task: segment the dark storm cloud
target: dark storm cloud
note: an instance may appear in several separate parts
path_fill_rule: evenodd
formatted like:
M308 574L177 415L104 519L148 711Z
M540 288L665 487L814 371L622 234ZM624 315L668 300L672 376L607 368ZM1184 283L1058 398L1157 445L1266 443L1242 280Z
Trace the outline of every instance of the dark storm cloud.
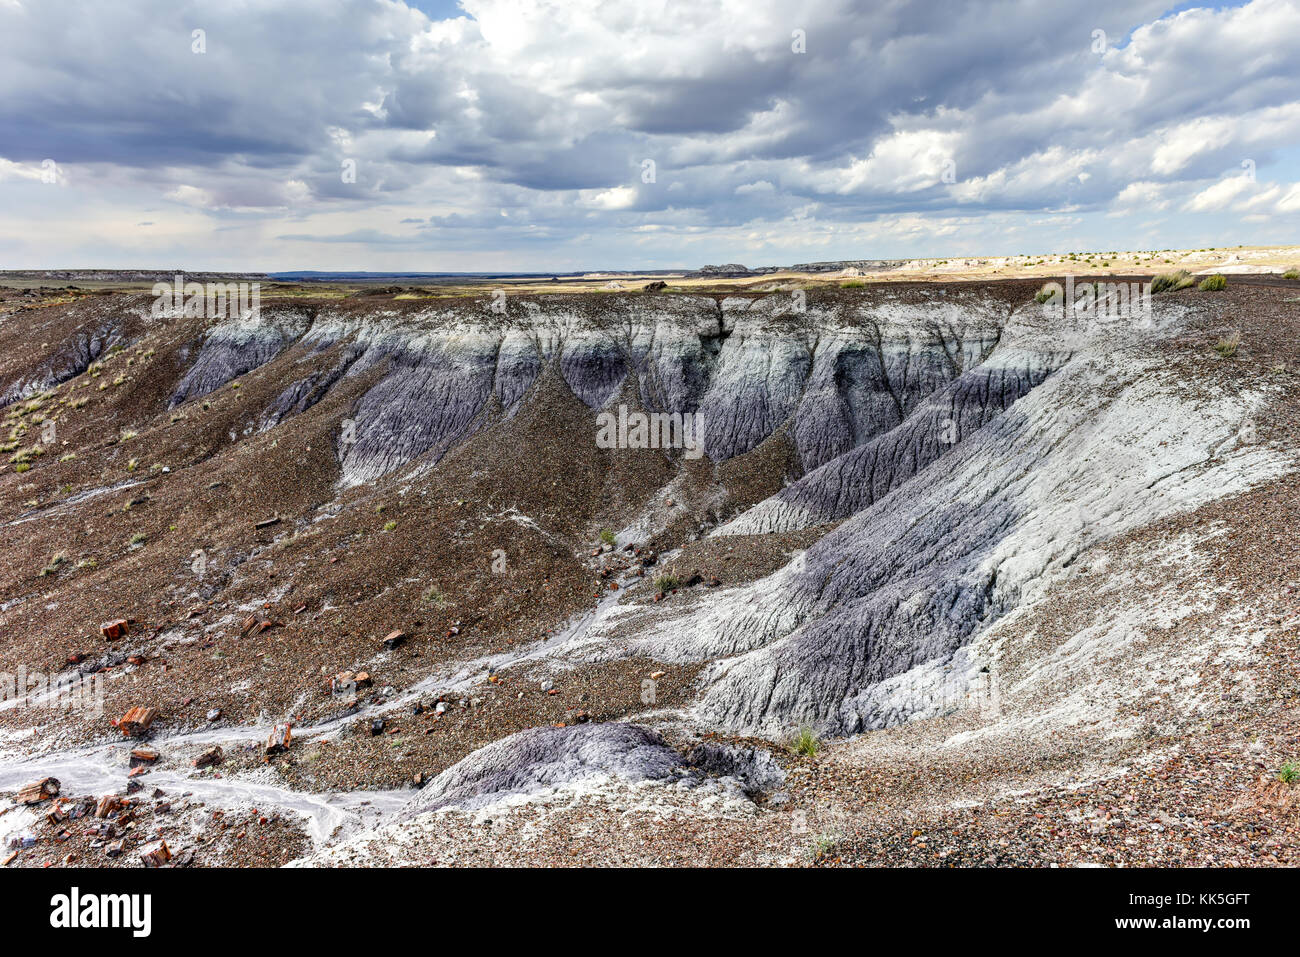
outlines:
M105 196L153 192L156 202L214 215L260 215L285 223L338 214L351 220L271 233L295 241L407 244L434 235L480 233L493 243L637 228L732 228L814 215L829 224L905 215L935 217L1066 208L1104 210L1121 197L1168 188L1193 197L1248 158L1262 170L1295 145L1300 128L1298 0L1257 0L1245 7L1166 14L1164 2L818 3L691 3L465 0L460 10L424 5L437 19L396 0L285 0L236 4L142 0L123 6L80 0L0 0L0 178L29 177L32 166L51 156Z

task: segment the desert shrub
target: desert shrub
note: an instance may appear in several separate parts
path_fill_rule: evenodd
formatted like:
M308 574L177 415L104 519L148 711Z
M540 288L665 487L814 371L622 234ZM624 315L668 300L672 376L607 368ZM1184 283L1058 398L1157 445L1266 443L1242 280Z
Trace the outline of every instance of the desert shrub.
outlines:
M815 729L808 725L801 725L793 734L791 740L791 746L797 753L814 758L821 748L821 740Z
M1278 780L1284 783L1291 784L1300 779L1300 765L1288 760L1281 768L1277 776Z
M1300 269L1292 268L1282 274L1282 278L1290 280L1300 279Z
M1194 284L1194 280L1186 270L1178 270L1178 271L1160 274L1153 279L1151 290L1153 294L1157 294L1168 291L1177 291L1188 287Z
M611 530L607 528L603 528L599 534L599 539L602 544L607 545L611 545L615 544L616 538L615 533Z
M1214 348L1217 354L1222 358L1227 359L1235 356L1240 343L1240 336L1235 333L1228 337L1219 339Z
M816 836L807 852L808 859L814 862L831 857L834 853L839 842L839 835L826 833Z
M679 588L681 584L679 579L673 575L665 574L657 578L654 583L655 587L658 592L666 593Z
M1220 291L1226 288L1227 283L1225 277L1219 274L1215 274L1205 278L1199 285L1199 291Z

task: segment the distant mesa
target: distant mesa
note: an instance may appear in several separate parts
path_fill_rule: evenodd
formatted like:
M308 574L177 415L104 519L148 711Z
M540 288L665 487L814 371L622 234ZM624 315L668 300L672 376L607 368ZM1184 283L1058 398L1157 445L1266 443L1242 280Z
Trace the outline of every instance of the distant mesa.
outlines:
M756 275L761 275L774 270L774 268L752 270L740 264L734 264L722 265L707 265L687 274L685 278L735 278Z
M789 266L768 266L751 269L741 264L707 265L686 274L686 279L739 278L785 272L800 273L841 273L849 276L900 269L907 264L902 260L853 260L849 261L830 261L796 264Z
M0 271L0 279L39 279L75 281L146 282L162 281L171 282L180 274L193 281L205 281L221 279L232 279L258 281L269 281L270 277L264 273L238 272L199 272L180 269L158 270L78 269L52 269L48 270L12 270Z

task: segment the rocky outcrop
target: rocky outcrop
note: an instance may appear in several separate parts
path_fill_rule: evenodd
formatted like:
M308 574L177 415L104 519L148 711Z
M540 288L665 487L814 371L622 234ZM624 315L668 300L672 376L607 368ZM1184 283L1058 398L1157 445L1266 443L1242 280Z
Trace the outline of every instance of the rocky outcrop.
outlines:
M741 264L733 263L720 265L705 265L696 270L686 273L685 278L733 278L763 274L762 270L755 271Z
M655 626L628 644L629 652L682 661L711 661L699 710L706 724L775 735L803 720L840 734L893 724L934 708L934 691L960 663L956 654L982 629L1033 598L1048 580L1095 542L1265 480L1284 469L1285 455L1236 440L1259 395L1194 396L1182 397L1157 375L1160 359L1114 355L1106 365L1078 355L1006 412L995 416L942 459L880 495L832 496L833 481L815 472L798 494L808 504L800 512L785 493L761 507L765 525L841 514L858 502L864 506L780 572ZM869 445L853 453L874 461L894 461ZM911 685L892 680L913 674Z
M844 428L836 444L812 446L827 452L845 444L850 448L722 528L717 534L732 535L790 531L848 518L901 485L998 416L1043 381L1063 356L1024 353L1017 355L1005 354L995 361L965 372L913 407L902 407L900 412L887 406L881 415L873 437L862 444L852 443L852 431ZM813 436L837 435L828 429L808 429ZM884 423L895 422L886 431Z
M208 332L193 364L178 385L170 400L170 407L201 397L268 362L306 332L311 323L311 311L301 308L277 307L262 310L261 317L236 319L216 326Z
M337 360L330 368L315 372L296 380L281 393L264 413L262 426L263 430L272 428L287 417L302 413L320 401L333 386L339 382L351 366L362 355L362 350L353 346L344 346Z
M519 732L480 749L439 775L404 808L404 817L449 807L471 809L488 805L512 795L532 793L547 788L598 778L614 777L627 782L667 779L683 764L681 756L666 745L657 734L636 724L608 723L560 727L542 727Z
M80 375L112 349L129 344L140 330L140 312L148 309L144 297L101 297L95 296L67 305L29 310L5 317L0 325L0 407L42 392Z
M119 327L113 323L106 323L84 330L80 330L62 344L58 351L41 361L28 373L11 382L0 391L0 407L41 392L83 373L111 347L124 341Z
M297 342L312 353L336 347L342 351L333 368L295 380L262 415L268 426L312 406L342 379L382 366L384 373L351 410L354 428L337 452L346 483L372 481L419 458L430 465L468 436L491 402L508 416L547 365L553 365L574 395L595 412L615 402L625 381L632 380L647 411L703 414L706 454L716 463L751 451L789 421L803 471L813 469L897 426L929 395L989 358L1000 339L1007 307L980 296L928 297L905 303L887 295L810 301L802 293L725 299L692 296L548 297L538 299L461 301L451 306L367 309L352 303L330 311L264 307L262 322L226 322L211 329L172 398L173 405L196 398L274 359Z

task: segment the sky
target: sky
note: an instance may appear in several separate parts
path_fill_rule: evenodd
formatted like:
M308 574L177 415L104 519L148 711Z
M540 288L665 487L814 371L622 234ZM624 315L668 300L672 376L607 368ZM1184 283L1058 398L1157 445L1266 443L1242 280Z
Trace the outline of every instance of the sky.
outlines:
M820 260L969 256L1294 243L1300 232L1300 0L1262 0L1219 8L1141 0L860 3L766 0L421 0L128 0L0 0L0 269L69 267L256 270L537 271L694 267L708 263L783 265Z

